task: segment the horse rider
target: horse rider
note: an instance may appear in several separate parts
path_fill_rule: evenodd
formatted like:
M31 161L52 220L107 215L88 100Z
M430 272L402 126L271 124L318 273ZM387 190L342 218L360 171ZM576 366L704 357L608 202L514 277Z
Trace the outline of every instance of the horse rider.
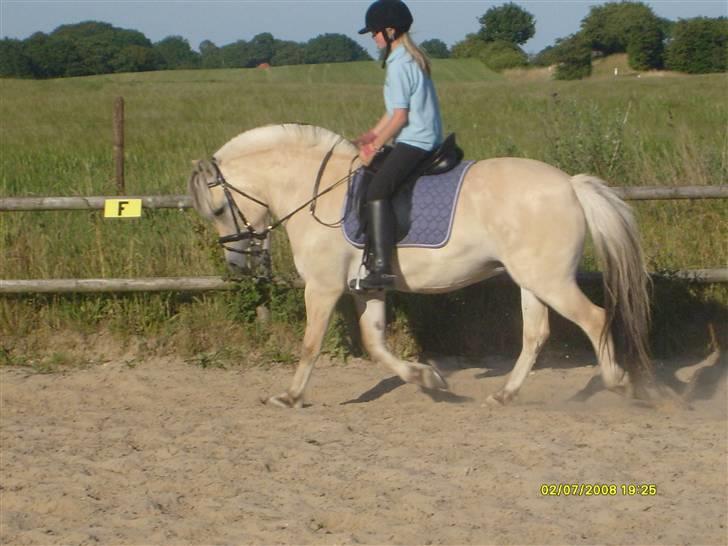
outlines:
M377 0L367 9L364 27L359 34L371 33L379 49L384 50L382 67L386 67L384 90L385 113L374 126L355 141L359 149L359 158L368 166L382 146L391 140L395 141L393 149L378 168L368 186L366 197L366 228L369 253L367 263L368 275L359 281L361 290L379 290L392 288L396 278L392 271L392 255L395 244L396 221L391 201L393 195L415 170L442 143L442 124L438 97L431 76L430 62L425 53L415 44L409 33L414 18L405 3L400 0Z

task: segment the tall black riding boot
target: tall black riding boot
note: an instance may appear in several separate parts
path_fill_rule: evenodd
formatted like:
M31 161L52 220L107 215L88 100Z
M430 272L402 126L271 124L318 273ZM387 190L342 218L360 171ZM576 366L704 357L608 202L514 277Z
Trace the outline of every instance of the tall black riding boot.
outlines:
M395 243L395 218L391 203L385 199L367 202L367 234L370 254L367 266L369 273L365 278L360 279L358 288L362 290L381 290L393 288L396 277L392 273L391 263L393 250Z

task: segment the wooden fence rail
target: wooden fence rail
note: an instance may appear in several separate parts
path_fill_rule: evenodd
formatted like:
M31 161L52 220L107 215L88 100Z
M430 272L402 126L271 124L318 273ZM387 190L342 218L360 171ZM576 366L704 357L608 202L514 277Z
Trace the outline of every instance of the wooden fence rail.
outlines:
M181 277L74 279L0 280L0 294L43 293L82 293L180 291L196 291L231 290L237 287L236 282L213 276L199 277ZM107 199L118 199L119 197L94 196L90 197L22 197L0 198L0 211L102 210ZM650 187L616 187L618 194L625 200L700 199L728 199L728 185L712 186ZM185 209L191 207L191 198L186 195L168 195L164 196L130 196L125 198L142 200L142 207L150 209ZM675 271L666 276L700 283L719 283L728 282L728 268ZM602 278L599 273L583 273L578 277L583 281L594 281ZM302 280L291 283L295 287L302 287ZM498 279L508 279L503 275Z
M0 198L0 211L40 211L63 210L103 210L106 199L118 199L120 196L93 196L91 197L16 197ZM621 197L626 200L665 200L688 199L728 199L728 183L727 185L666 187L657 186L647 187L618 187L614 188ZM187 195L167 195L163 196L125 196L129 199L141 199L143 208L154 209L183 209L191 207L191 198Z
M95 196L91 197L24 197L0 198L0 211L42 211L65 210L103 210L106 199L119 199L119 196ZM153 209L184 209L192 207L191 197L185 195L168 195L164 196L125 196L126 199L142 199L142 208Z
M83 279L0 280L0 294L45 293L116 293L173 291L196 292L234 290L239 286L236 282L215 276L198 277L111 278ZM728 282L728 269L701 269L697 270L674 271L668 275L657 274L652 276L654 280L667 279L679 279L699 283L719 283ZM601 273L579 273L580 282L596 282L601 280ZM303 281L299 279L292 282L274 281L295 288L303 288ZM509 278L506 274L485 282L508 282Z

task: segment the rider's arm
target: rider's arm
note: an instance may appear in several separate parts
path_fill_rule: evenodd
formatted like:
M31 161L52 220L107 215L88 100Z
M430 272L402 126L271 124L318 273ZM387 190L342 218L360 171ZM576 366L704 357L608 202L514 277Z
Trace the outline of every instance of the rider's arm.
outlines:
M371 131L376 136L371 142L362 146L360 152L360 157L366 165L378 150L386 143L397 135L408 122L408 109L394 109L392 115L385 114Z
M408 118L409 110L405 108L398 108L393 110L392 116L385 114L374 128L374 133L377 135L372 144L376 151L397 135L408 122Z

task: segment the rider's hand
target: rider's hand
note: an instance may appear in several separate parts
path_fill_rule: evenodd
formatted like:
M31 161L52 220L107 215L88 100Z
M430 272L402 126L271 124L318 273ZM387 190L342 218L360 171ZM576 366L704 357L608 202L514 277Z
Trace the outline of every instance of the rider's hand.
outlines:
M368 131L357 138L354 142L355 146L356 144L360 149L364 145L372 143L376 139L376 134L372 131Z
M360 146L359 157L362 163L367 166L370 164L377 152L377 149L370 143Z

